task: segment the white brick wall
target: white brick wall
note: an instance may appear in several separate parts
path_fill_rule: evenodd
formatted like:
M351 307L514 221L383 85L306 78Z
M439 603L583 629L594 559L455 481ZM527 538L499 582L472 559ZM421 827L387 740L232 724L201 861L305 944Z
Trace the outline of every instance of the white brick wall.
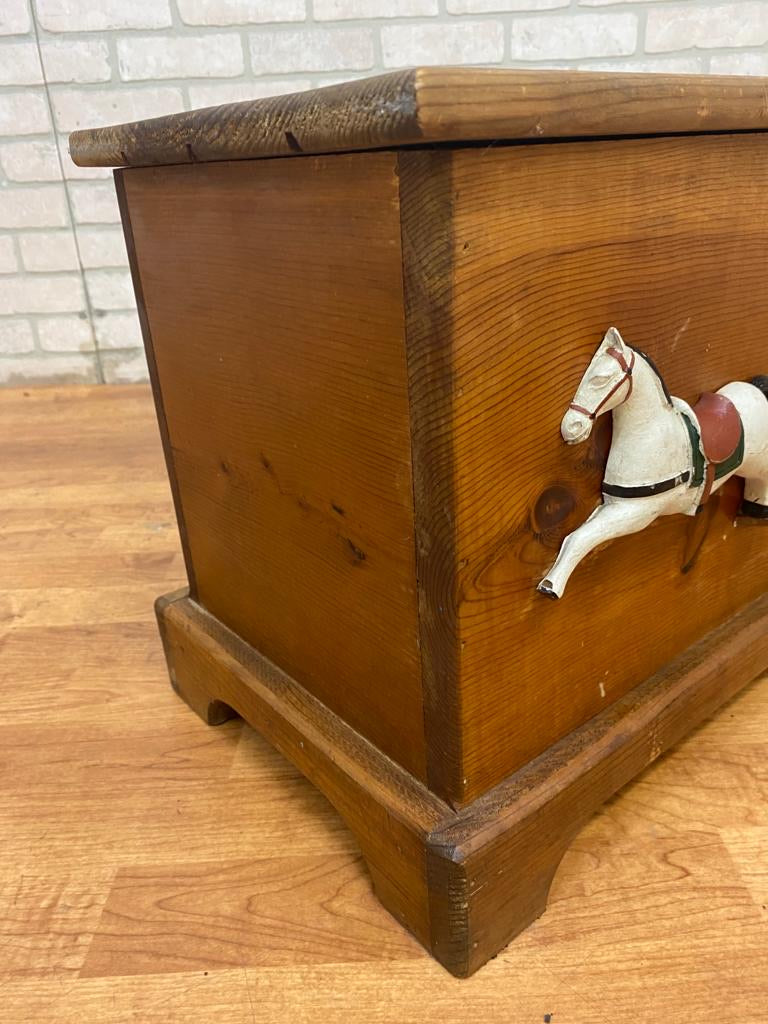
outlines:
M181 19L185 24L197 26L221 26L291 22L300 22L306 19L306 9L304 0L177 0L177 6Z
M14 35L28 32L31 26L31 20L27 0L4 0L0 10L0 35Z
M627 56L634 54L638 43L639 19L635 13L613 13L583 14L578 18L560 13L547 16L518 19L512 25L510 44L510 54L516 61L554 61L562 59Z
M35 8L38 22L41 28L51 33L70 32L100 32L130 29L156 29L172 27L170 3L166 0L35 0Z
M250 54L253 74L270 74L351 70L368 70L373 67L375 60L373 32L368 28L303 28L286 31L264 30L250 34Z
M381 29L382 62L386 68L395 68L417 64L499 64L504 56L504 25L499 21L462 21L447 24L431 23L388 25Z
M147 378L111 172L105 169L76 168L67 157L66 136L73 129L148 117L236 100L292 92L414 64L453 63L768 75L768 0L326 0L0 0L0 384L130 382Z
M694 48L706 50L729 47L763 46L768 40L768 5L762 0L753 0L745 3L732 2L698 10L693 6L658 7L648 12L646 50L652 53Z
M12 236L8 235L6 236L0 236L0 274L7 274L16 272L18 268L18 262Z
M0 191L0 229L17 229L51 227L65 227L69 224L65 188L60 184L33 186L15 186L11 184Z
M60 83L85 83L110 81L112 74L108 42L104 39L77 39L57 38L40 44L41 58L45 79L49 84Z
M0 136L38 134L47 132L52 128L44 88L30 89L24 92L0 92Z
M126 81L161 79L173 79L182 77L201 78L239 77L244 71L244 59L242 41L238 34L210 33L203 35L163 38L159 36L130 36L117 41L118 66L121 78Z
M24 269L31 272L48 271L79 271L74 235L68 230L52 232L44 231L39 232L20 234L18 240Z

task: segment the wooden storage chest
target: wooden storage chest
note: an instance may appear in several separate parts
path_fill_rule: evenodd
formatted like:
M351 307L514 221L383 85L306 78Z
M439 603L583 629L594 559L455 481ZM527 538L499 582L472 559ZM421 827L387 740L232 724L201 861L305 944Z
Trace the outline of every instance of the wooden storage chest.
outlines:
M566 446L557 427L601 336L614 323L630 345L651 355L671 392L690 402L722 385L768 373L768 108L764 81L748 79L429 68L298 94L74 134L70 144L75 163L113 166L189 580L189 591L158 600L158 614L174 687L212 725L237 711L274 742L335 804L359 840L382 901L452 973L468 975L543 911L551 878L570 840L598 805L768 665L766 533L758 521L738 518L743 483L734 476L692 516L672 515L585 558L560 602L545 601L535 589L563 540L596 507L611 439L610 416L602 417L584 446Z

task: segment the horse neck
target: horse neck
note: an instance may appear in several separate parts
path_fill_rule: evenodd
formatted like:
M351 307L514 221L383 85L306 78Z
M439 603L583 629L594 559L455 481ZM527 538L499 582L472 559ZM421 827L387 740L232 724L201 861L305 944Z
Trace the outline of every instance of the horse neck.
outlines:
M613 409L614 435L618 431L630 433L650 427L656 428L674 409L668 401L662 385L656 373L642 357L636 356L633 372L633 385L631 393L625 401Z

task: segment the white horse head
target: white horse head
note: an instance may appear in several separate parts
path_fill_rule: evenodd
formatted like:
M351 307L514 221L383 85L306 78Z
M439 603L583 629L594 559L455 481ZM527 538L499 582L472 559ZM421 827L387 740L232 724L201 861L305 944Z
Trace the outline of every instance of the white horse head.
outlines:
M636 353L624 342L617 328L611 326L604 336L582 378L573 399L561 423L561 435L568 444L577 444L589 438L594 420L599 416L615 408L627 399L632 391L632 375Z

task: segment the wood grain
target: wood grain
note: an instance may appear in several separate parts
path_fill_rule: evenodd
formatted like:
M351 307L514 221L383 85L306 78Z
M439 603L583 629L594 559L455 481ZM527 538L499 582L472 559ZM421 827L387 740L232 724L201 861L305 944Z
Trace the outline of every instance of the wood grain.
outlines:
M617 1017L646 1024L688 1016L703 1024L754 1018L768 995L765 969L766 926L759 880L765 864L765 780L768 686L758 682L606 805L566 853L553 885L548 912L472 979L460 983L415 949L378 906L348 832L328 803L258 736L237 721L209 730L170 692L150 605L158 584L145 580L146 606L140 621L54 627L2 621L0 860L3 1004L4 1024L106 1024L216 1021L325 1024L482 1019L495 1022L557 1020L596 1024ZM81 532L90 513L94 542L103 546L104 564L86 564L76 586L96 593L116 576L129 583L134 569L120 558L154 539L154 525L173 516L150 397L143 388L101 389L4 394L0 418L4 438L51 444L51 464L24 474L22 465L7 463L0 494L0 553L6 549L5 515L26 508L31 516L29 544L16 549L18 573L30 559L29 582L44 587L56 559L41 568L34 547L43 536L66 556L69 542L60 514L78 515ZM286 934L280 964L264 964L277 953L247 937L236 967L221 967L205 939L185 940L164 901L192 871L203 879L211 867L249 880L225 907L246 912L255 929L266 935L271 923L245 894L264 890L261 858L301 857L318 866L314 905L329 904L355 936L369 920L392 959L327 961L328 932L306 930L293 960L290 949L307 918L287 889L280 911ZM104 468L79 469L78 453L91 445L121 457L129 437L144 451L129 480L102 483ZM126 954L145 921L147 934L162 918L169 927L149 973L125 975ZM153 907L141 901L131 922L100 910L124 903L125 886L140 878L157 880ZM172 532L167 547L176 558L164 586L170 590L184 579L180 549ZM222 936L228 919L208 908L202 932ZM194 969L182 969L176 953L201 959ZM98 959L100 976L80 973L87 956L93 969ZM319 871L324 856L335 870ZM234 930L225 936L232 956ZM355 892L355 907L342 895ZM187 754L174 764L177 747Z
M197 580L187 533L186 520L181 499L178 475L176 471L165 408L165 401L161 387L153 337L143 292L143 286L136 253L133 229L123 175L115 171L114 177L115 187L129 264L149 376L154 398L157 418L174 506L174 513L181 541L187 580L192 593L197 595Z
M484 962L487 949L508 940L543 911L560 858L587 820L587 809L603 802L743 687L743 680L765 670L768 659L768 595L763 596L713 631L655 675L457 815L440 830L430 835L428 868L434 907L441 912L433 925L443 929L443 947L458 974L470 973ZM449 898L443 901L433 898L450 877ZM456 925L457 916L468 917L461 930Z
M393 154L369 154L287 163L247 163L123 171L124 208L135 245L134 270L155 370L161 423L167 421L167 446L189 553L191 591L205 607L421 779L426 775L416 590L408 396L405 355L398 191Z
M424 850L428 835L450 809L417 780L395 764L282 671L182 593L159 599L156 609L174 689L208 725L217 725L236 712L242 715L299 768L332 802L356 837L367 860L377 894L386 907L426 945L431 942L426 888L426 864Z
M121 975L154 975L158 959L175 971L214 970L258 965L268 967L323 963L386 962L420 957L419 945L403 930L392 926L388 917L369 900L369 882L360 859L341 854L291 855L288 851L273 858L256 857L240 862L122 868L115 877L101 913L98 935L90 944L80 977L112 976L116 956L122 960Z
M461 723L456 696L459 688L459 639L455 619L455 562L454 525L450 513L454 491L452 421L454 374L451 327L452 307L452 232L451 152L418 152L398 154L402 235L405 320L410 412L416 566L428 785L438 794L451 801L456 793L455 781L461 770Z
M765 130L768 126L765 80L755 77L736 77L434 67L422 67L285 96L227 104L128 124L75 132L69 138L73 162L82 166L127 166L190 163L379 148L427 143L484 140L528 140L581 136L746 130Z
M359 841L379 899L452 974L467 978L544 912L555 871L574 837L603 802L768 666L768 596L763 596L713 631L658 673L459 813L437 800L426 787L389 761L339 719L181 592L158 601L158 615L173 687L208 725L220 724L236 711L270 740L330 799Z
M565 601L549 607L534 590L565 536L596 505L611 427L601 420L588 447L564 447L558 422L606 325L618 324L630 342L653 355L673 392L693 402L701 392L762 372L768 316L761 301L761 274L768 250L760 212L768 217L764 134L751 133L354 154L288 162L238 162L120 171L121 200L193 597L455 808L470 803L647 678L766 589L761 530L736 527L740 483L733 479L697 519L670 517L595 554L577 571Z
M568 447L560 439L559 422L607 325L616 324L629 343L651 354L672 393L694 402L701 392L760 373L768 361L768 318L761 270L768 259L768 137L752 135L607 141L453 151L450 178L452 194L452 301L435 346L449 346L453 355L449 422L444 407L427 408L425 461L439 466L449 445L453 488L431 532L449 531L454 575L435 587L460 649L455 696L462 750L452 763L453 785L442 796L460 805L478 796L632 688L768 588L764 532L736 520L741 483L733 479L701 518L666 517L641 534L615 541L580 564L562 601L545 603L533 589L554 558L560 542L597 505L611 423L600 421L588 445Z

